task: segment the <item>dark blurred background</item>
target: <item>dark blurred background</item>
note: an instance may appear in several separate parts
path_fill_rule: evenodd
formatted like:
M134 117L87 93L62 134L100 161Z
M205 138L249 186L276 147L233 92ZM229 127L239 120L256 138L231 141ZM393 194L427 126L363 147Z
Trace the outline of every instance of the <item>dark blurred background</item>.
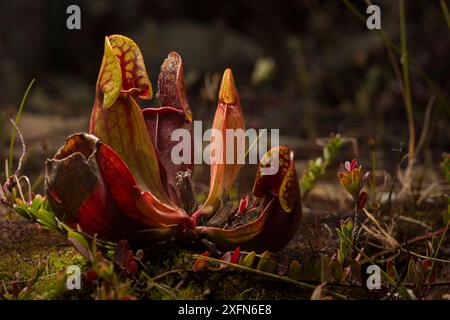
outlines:
M93 103L95 84L101 61L105 35L119 33L133 38L141 48L155 92L159 68L166 55L172 50L178 51L184 60L188 96L195 119L211 121L217 101L217 87L224 69L230 66L234 71L248 127L280 128L284 141L297 149L297 158L306 159L320 155L320 149L315 149L315 139L337 132L357 140L363 159L368 157L368 139L374 138L380 160L390 164L394 158L391 150L407 140L406 115L398 78L393 65L401 68L399 55L394 52L390 55L377 31L371 31L340 1L295 0L277 1L170 1L108 1L104 0L88 1L1 1L0 5L0 158L6 158L8 150L10 126L7 120L16 112L22 96L31 78L37 78L27 102L20 125L30 149L27 170L42 170L44 159L52 155L68 134L87 129L89 113ZM432 81L439 95L431 112L430 127L420 160L437 161L450 143L448 96L450 87L450 34L438 1L410 1L406 2L407 33L410 56L421 68L411 68L411 83L417 141L422 130L426 108L433 94L428 81ZM381 7L382 30L400 47L398 1L372 1ZM66 25L66 9L72 3L81 7L81 30L67 30ZM350 1L364 16L367 6L366 0ZM155 105L157 101L149 101L146 106Z

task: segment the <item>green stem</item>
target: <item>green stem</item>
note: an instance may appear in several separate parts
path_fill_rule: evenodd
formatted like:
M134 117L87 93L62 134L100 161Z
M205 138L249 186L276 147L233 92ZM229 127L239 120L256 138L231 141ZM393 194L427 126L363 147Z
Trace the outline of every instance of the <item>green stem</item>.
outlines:
M373 206L376 202L377 195L376 192L377 192L376 187L376 154L375 143L376 142L372 141L370 151L371 149L372 165L372 175L371 179L372 181L371 186L372 200L372 204Z
M448 27L450 31L450 16L448 8L445 0L440 0L440 3L443 13L445 19Z
M403 95L407 116L409 134L408 155L408 164L410 165L413 163L415 151L415 133L412 102L410 85L409 66L409 61L406 35L405 0L399 0L399 12L400 24L401 56L401 60L403 80Z
M158 283L146 273L143 271L142 270L141 274L144 278L145 277L150 285L151 286L153 286L162 291L166 293L172 297L172 298L176 298L176 294L167 288L166 288Z
M437 257L438 254L444 238L447 232L450 225L450 220L449 220L446 225L444 230L441 236L433 258L432 264L430 270L428 274L428 280L429 280L432 274Z
M193 254L193 259L201 259L220 264L222 264L252 273L254 273L266 277L297 285L297 286L313 290L317 287L313 285L308 283L299 281L283 276L279 276L275 274L270 273L248 267L233 263L197 254ZM328 294L333 296L337 298L346 300L349 298L339 293L326 289L322 290L323 294Z
M352 243L354 244L356 239L359 227L359 214L358 201L356 200L355 199L354 217L353 222L352 239Z
M20 119L20 118L22 110L30 90L33 85L36 79L32 79L32 80L29 84L22 98L21 104L20 104L18 112L15 118L15 122L18 127ZM13 175L13 150L16 131L15 126L12 131L10 142L9 159L9 175Z

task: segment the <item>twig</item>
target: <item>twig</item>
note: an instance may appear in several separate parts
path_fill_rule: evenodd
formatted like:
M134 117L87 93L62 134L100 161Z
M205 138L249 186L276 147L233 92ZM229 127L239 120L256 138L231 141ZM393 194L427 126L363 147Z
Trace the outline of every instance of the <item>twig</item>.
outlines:
M436 282L428 283L429 286L450 286L450 282L446 281L442 281L440 282Z
M10 119L10 123L11 122L13 126L15 131L19 134L20 142L21 140L22 151L17 168L14 174L18 176L22 168L23 160L26 154L26 147L23 136L20 130L17 125L13 119ZM12 164L10 161L10 165L12 166Z
M403 220L403 221L413 223L419 225L423 227L427 230L429 230L431 227L422 221L405 216L401 215L397 215L398 219Z
M18 187L21 188L20 185L20 180L25 180L26 185L28 189L28 202L30 202L31 204L32 198L32 189L30 181L28 177L24 175L21 175L17 180Z
M406 244L407 245L424 240L425 240L436 237L442 234L443 231L444 233L445 227L443 227L433 232L420 236L418 236L407 241Z
M419 205L431 194L434 189L439 186L439 183L437 182L433 182L422 192L419 198L416 203L418 205Z
M439 262L446 263L450 263L450 260L447 260L435 258L423 255L410 250L407 250L403 248L400 249L400 250L406 253L410 254L419 258L424 259L430 260L433 262Z
M424 235L418 236L406 241L404 244L405 246L408 245L416 243L421 241L431 239L429 238L434 238L438 236L443 232L445 228L443 226L442 228L437 230L433 232L428 233ZM371 256L371 260L376 258L393 252L398 250L400 249L388 249L383 251L382 251L375 254L376 255Z
M166 272L159 274L159 275L152 278L153 281L156 281L169 275L177 273L178 274L186 273L189 269L173 269L175 270L170 270Z
M384 240L384 242L388 244L390 247L394 249L400 247L400 245L397 240L388 233L380 224L375 218L367 209L363 209L367 217L374 223L377 228L377 233L374 232L373 234L378 234L378 236L374 236L377 238L382 241ZM365 230L367 231L371 230L365 226Z
M32 79L32 80L28 86L22 98L21 104L20 104L18 112L15 118L15 122L14 125L19 123L20 117L26 100L30 90L33 85L36 79ZM12 170L13 162L13 149L15 137L15 129L13 129L11 136L10 142L9 159L9 175L13 174Z
M19 180L15 174L14 177L13 175L14 179L14 180L18 190L19 190L19 192L21 199L25 204L26 202L21 186L20 185L20 184Z
M170 270L160 274L152 278L155 281L173 274L189 274L210 273L237 273L240 271L238 270L230 270L216 269L210 270L212 269L204 270L195 270L195 271L191 269L173 269L175 270Z
M159 284L152 279L147 273L143 272L141 272L141 276L142 274L150 283L150 287L146 288L148 289L152 286L154 286L170 295L174 298L176 298L176 294L169 288L166 287L166 286Z
M297 286L313 290L317 287L311 284L299 281L283 276L278 276L278 275L247 267L233 263L201 255L195 254L191 256L195 259L201 259L220 264L222 264L236 268L245 271L267 277L273 279L293 284L297 285ZM337 298L342 299L348 299L348 297L339 293L326 289L324 289L323 292L325 294L331 295Z

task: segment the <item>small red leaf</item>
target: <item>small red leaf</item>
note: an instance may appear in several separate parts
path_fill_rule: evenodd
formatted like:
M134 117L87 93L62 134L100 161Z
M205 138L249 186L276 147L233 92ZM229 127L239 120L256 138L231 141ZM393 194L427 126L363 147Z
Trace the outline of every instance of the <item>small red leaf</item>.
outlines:
M138 268L137 264L134 260L134 259L128 262L127 271L130 275L134 275L137 274L138 270Z
M118 243L115 255L115 262L121 266L124 267L127 265L128 261L128 254L129 248L127 240L120 240Z
M84 275L87 281L92 282L96 280L97 278L97 273L93 270L89 270L84 273Z
M239 263L240 253L240 247L237 247L231 256L230 261L232 263L237 264Z
M355 169L357 165L357 163L356 159L353 159L350 165L350 170L348 171L353 171L353 169Z
M366 203L367 197L367 193L364 191L363 191L359 194L357 203L358 205L358 210L362 210L364 207Z
M228 251L222 256L221 260L227 262L231 262L232 256L231 252L229 251ZM221 264L220 267L220 269L224 269L228 267L228 265L226 264Z
M287 273L289 268L289 259L287 256L283 256L278 263L276 271L277 274L281 276Z
M244 214L246 211L248 207L248 195L245 199L241 199L240 202L238 212L240 214Z
M193 271L198 271L206 268L208 263L208 261L200 258L196 260L192 267ZM201 255L207 257L209 257L210 256L210 252L206 251Z

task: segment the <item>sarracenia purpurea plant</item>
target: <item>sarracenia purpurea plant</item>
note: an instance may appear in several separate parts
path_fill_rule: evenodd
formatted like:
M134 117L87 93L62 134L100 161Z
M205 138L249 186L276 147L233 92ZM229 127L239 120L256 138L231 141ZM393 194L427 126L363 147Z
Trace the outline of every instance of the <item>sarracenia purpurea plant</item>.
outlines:
M227 194L237 178L241 166L236 160L233 164L212 161L210 168L210 189L206 202L196 207L190 176L193 169L192 164L175 164L171 158L172 146L178 142L171 141L171 133L178 128L191 129L193 116L185 93L182 58L175 52L171 52L163 63L159 75L157 96L162 107L141 109L140 101L152 99L153 92L141 52L136 44L129 38L119 35L113 35L105 38L105 50L96 86L95 100L92 112L89 133L78 133L70 136L53 158L46 161L46 192L50 205L60 220L71 226L77 225L86 233L110 240L116 240L124 238L147 242L174 239L185 242L201 238L207 238L221 248L227 249L239 247L254 250L279 250L296 234L301 217L301 194L294 162L294 153L286 146L277 146L268 151L260 161L251 197L238 207L229 205ZM224 136L227 129L244 129L244 119L231 68L224 72L218 96L218 103L212 126ZM220 144L212 140L211 149L223 155L226 151L226 143ZM280 168L273 176L261 173L264 168L272 166L276 161Z

